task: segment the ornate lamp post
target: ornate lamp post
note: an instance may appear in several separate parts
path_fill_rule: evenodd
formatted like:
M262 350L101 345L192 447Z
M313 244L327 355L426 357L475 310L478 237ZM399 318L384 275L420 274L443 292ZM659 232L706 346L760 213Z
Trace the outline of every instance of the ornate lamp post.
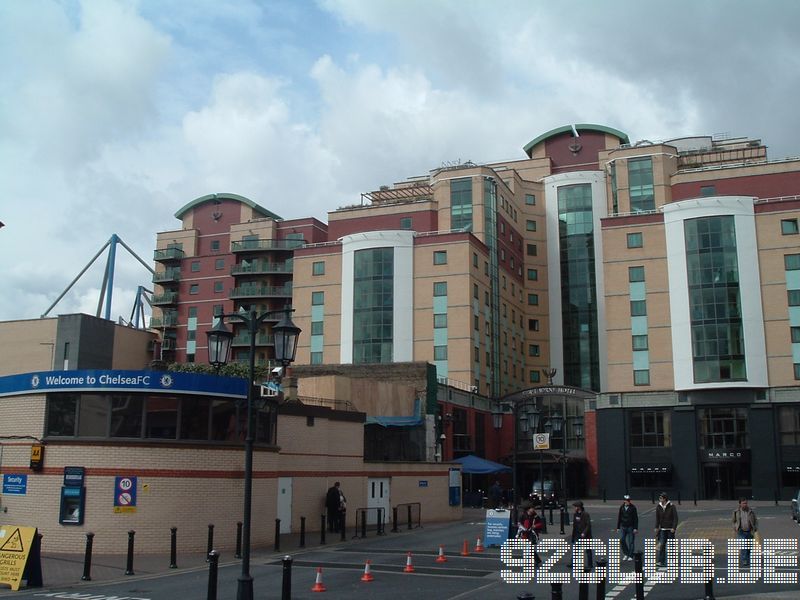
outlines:
M218 368L227 363L230 351L233 334L224 324L225 318L246 325L250 338L248 387L247 400L247 427L245 443L244 501L242 527L242 570L238 580L236 600L253 600L253 579L250 573L250 556L251 544L250 539L251 523L254 433L256 427L254 406L255 360L255 341L259 328L265 320L277 314L283 314L283 318L272 327L275 343L275 358L284 368L295 361L298 338L301 331L290 319L291 308L287 308L259 314L255 311L218 315L219 321L207 334L208 338L209 363Z

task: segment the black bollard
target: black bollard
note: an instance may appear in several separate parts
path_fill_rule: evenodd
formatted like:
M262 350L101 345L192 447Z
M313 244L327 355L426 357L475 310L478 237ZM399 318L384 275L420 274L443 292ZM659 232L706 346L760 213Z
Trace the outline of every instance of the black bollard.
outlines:
M777 490L774 490L774 498L775 506L778 506L779 504L779 495Z
M653 490L651 490L651 504L655 504L655 491Z
M320 541L321 546L326 544L326 518L324 514L321 517Z
M125 575L134 575L133 566L134 539L135 534L135 530L128 530L128 537L127 558Z
M693 495L693 498L694 506L697 506L697 496L696 489Z
M596 600L605 600L605 594L606 582L607 574L600 579L596 585ZM598 568L602 568L606 567L608 562L605 558L601 558L596 560L596 564Z
M607 492L605 488L603 490L603 503L606 503L607 501Z
M377 512L376 523L377 531L377 535L381 536L385 534L383 530L383 525L384 517L383 519L384 508L378 508L376 512Z
M553 508L552 505L549 509L549 524L552 525L554 524L553 517Z
M366 510L362 510L364 511L361 511L361 537L364 538L366 537L367 514L368 514Z
M279 553L280 549L280 528L281 520L276 518L275 521L274 545L274 551Z
M282 560L283 567L282 574L283 572L282 583L282 600L291 600L291 580L292 558L287 555Z
M560 535L565 535L565 512L563 508L563 506L560 510Z
M704 600L715 600L713 589L713 578L705 583L705 593Z
M407 507L407 524L408 530L412 530L412 509L410 503Z
M398 533L398 511L397 506L393 507L393 527L391 531L394 533Z
M241 560L242 556L241 552L242 550L242 529L243 525L242 522L237 522L236 544L234 557Z
M589 596L589 584L586 582L579 582L579 600L588 600Z
M677 499L678 505L681 505L681 493L679 490L677 494Z
M169 568L173 569L177 567L176 559L177 551L177 540L176 536L177 532L177 527L173 527L169 530L171 531L170 552L170 563Z
M341 517L340 528L340 541L345 541L346 539L346 513L342 513Z
M643 572L643 554L640 550L634 553L634 569L635 573L642 574ZM644 583L642 578L641 580L635 583L635 600L644 600Z
M305 545L305 524L306 518L302 515L300 518L300 536L299 547L304 549Z
M565 520L565 525L569 526L570 524L570 520L569 511L565 500L564 506Z
M212 550L207 557L207 561L209 564L208 587L207 594L207 600L217 600L218 563L219 557L219 552Z
M213 549L214 525L209 523L208 527L207 540L207 558L206 562L210 562L210 554Z
M86 540L84 562L84 567L83 574L80 580L87 581L91 581L91 574L90 576L91 569L93 538L95 534L91 532L86 534Z
M562 583L551 583L551 600L563 600Z

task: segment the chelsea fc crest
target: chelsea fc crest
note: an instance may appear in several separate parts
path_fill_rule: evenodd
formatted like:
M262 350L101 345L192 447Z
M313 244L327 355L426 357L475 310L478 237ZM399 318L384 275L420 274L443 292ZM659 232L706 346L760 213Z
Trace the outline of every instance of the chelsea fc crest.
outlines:
M170 374L165 374L161 376L160 381L161 386L167 388L171 387L173 383L173 380Z

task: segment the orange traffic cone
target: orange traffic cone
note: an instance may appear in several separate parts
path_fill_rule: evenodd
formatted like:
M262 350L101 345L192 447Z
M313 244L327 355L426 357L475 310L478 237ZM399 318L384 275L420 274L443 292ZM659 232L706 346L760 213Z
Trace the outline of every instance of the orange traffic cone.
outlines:
M322 568L318 566L316 574L316 580L314 585L311 589L312 592L325 592L326 588L322 581Z
M478 537L475 548L474 547L474 552L479 553L484 552L484 547L483 545L480 537Z
M365 564L364 573L361 578L361 581L366 582L372 582L374 579L371 573L370 566L372 561L367 560Z
M414 568L412 562L412 553L408 551L407 556L407 560L406 565L403 572L410 573L414 572Z
M440 563L448 562L447 561L447 559L444 553L443 547L441 544L439 547L439 553L436 559L435 558L435 562Z
M463 556L468 556L469 554L468 545L468 541L464 540L462 549L461 554Z

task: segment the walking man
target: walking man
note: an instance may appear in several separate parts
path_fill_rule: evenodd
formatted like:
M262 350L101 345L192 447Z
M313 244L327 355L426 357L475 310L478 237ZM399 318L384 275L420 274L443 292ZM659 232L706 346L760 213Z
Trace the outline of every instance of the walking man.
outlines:
M635 548L635 536L638 532L638 514L636 506L632 503L630 495L626 494L623 497L623 503L620 507L618 515L617 525L616 529L620 535L620 542L622 553L622 560L633 560L633 556Z
M666 567L666 560L667 554L666 550L667 540L674 539L676 530L678 526L678 516L676 508L670 501L666 493L662 492L659 496L659 502L656 508L655 515L656 520L655 522L656 546L657 550L656 563L658 567Z
M591 517L584 509L584 503L579 500L572 503L576 510L573 516L573 525L571 541L573 545L580 539L592 539ZM585 550L584 571L587 572L591 571L593 567L593 555L591 549Z
M757 520L755 513L748 505L748 500L742 496L739 501L739 508L733 512L733 524L735 533L739 539L753 539L758 529ZM750 549L742 549L740 552L740 566L749 568L750 560Z

